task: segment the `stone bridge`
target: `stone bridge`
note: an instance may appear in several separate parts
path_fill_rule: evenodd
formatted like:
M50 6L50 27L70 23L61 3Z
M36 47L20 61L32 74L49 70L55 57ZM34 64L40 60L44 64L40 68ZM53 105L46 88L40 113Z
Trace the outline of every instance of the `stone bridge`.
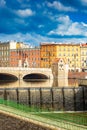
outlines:
M35 76L38 80L38 76L39 78L40 79L53 79L53 77L52 70L49 68L29 68L15 67L0 67L0 77L3 77L3 79L6 77L10 77L8 76L18 79L24 79L26 76L27 80L29 75L31 80L32 79L34 78L31 78Z

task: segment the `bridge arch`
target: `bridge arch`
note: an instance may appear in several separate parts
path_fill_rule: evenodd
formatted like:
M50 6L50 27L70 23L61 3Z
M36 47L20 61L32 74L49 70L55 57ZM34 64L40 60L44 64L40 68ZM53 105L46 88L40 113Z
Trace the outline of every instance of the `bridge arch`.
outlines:
M7 73L0 73L0 80L3 81L15 81L19 79L15 76L15 75Z
M49 78L47 75L40 73L32 73L25 75L23 78L23 80L30 80L34 79L41 80L45 80Z

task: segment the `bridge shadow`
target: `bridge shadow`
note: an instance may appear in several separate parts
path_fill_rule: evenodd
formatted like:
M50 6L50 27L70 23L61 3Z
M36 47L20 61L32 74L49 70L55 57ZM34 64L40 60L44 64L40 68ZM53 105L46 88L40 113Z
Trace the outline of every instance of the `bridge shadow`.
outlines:
M10 74L3 73L0 73L0 84L3 83L1 84L5 83L14 82L18 80L19 79L15 76Z
M23 77L23 80L27 82L42 82L47 80L48 78L46 75L37 73L32 73L34 74L29 74Z

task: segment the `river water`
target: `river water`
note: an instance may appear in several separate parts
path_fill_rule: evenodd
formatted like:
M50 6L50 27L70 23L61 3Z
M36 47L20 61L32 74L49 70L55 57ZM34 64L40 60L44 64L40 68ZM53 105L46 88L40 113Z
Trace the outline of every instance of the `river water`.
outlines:
M29 80L25 81L23 80L11 81L13 82L9 81L10 82L6 81L2 81L4 82L0 81L0 88L11 88L20 87L18 88L23 87L78 87L78 80L76 79L56 79L54 80L49 79L45 80L41 81L43 80L35 80L27 81Z

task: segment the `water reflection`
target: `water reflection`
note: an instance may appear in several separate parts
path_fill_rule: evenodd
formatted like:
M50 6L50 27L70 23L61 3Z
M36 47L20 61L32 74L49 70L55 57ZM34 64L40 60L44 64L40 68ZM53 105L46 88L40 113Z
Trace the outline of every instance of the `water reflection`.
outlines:
M78 79L69 79L68 82L68 86L70 87L74 86L72 87L78 87L79 86Z
M68 79L66 78L64 79L60 78L56 78L53 82L52 88L53 87L68 87Z
M36 80L32 81L34 80L29 81L31 80L28 81L27 79L27 82L23 80L18 80L13 82L9 82L3 81L5 82L0 81L0 87L4 87L4 88L9 87L13 88L11 87L78 87L78 80L76 79L58 79L52 80L48 79L43 81L41 80L40 82L38 79L38 83Z

